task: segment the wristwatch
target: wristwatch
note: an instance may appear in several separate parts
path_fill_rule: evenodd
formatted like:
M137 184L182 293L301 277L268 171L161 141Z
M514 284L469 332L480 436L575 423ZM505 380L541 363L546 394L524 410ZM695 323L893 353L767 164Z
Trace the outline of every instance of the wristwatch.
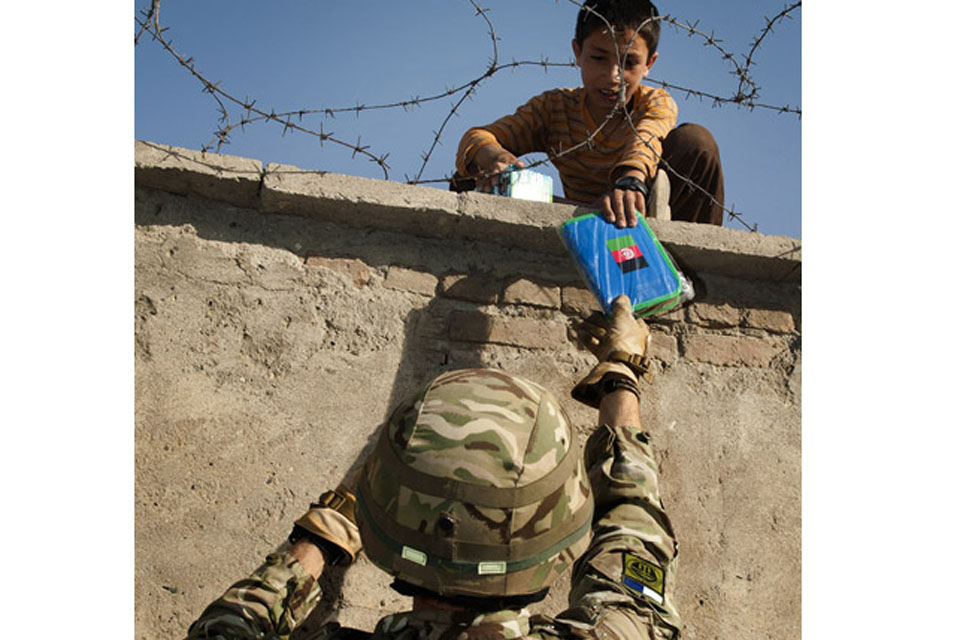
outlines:
M644 181L634 176L626 175L619 178L615 181L613 186L617 189L637 191L643 194L644 198L646 198L648 194L648 189Z

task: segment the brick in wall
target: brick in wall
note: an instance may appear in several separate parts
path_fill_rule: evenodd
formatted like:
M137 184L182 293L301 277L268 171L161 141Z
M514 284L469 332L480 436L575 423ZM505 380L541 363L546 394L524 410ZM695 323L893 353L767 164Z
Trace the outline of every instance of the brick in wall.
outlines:
M468 275L458 274L444 276L440 284L440 294L445 297L483 304L496 304L499 294L499 281L491 275Z
M709 335L692 335L683 338L683 356L689 359L722 366L735 366L764 367L768 366L776 355L782 351L783 345L758 338L743 336Z
M588 314L596 310L600 310L600 306L596 299L588 289L580 287L567 286L562 288L561 292L562 300L562 310L568 313L579 315L584 313Z
M478 311L456 311L450 314L448 333L451 340L470 342L485 342L530 348L545 349L557 348L567 342L566 329L560 324L550 321L528 318L490 316Z
M418 337L429 338L442 338L446 337L447 329L447 315L435 315L425 312L421 312L417 315L415 332Z
M659 314L657 314L644 319L651 323L663 323L672 324L682 322L684 321L685 313L685 309L682 307L678 307L668 312Z
M538 284L525 279L519 279L506 286L503 293L502 302L508 304L519 304L559 309L561 300L559 287Z
M790 312L762 309L747 309L744 316L745 324L748 327L760 329L777 333L792 333L795 329L795 325L793 316Z
M320 267L330 269L348 276L356 287L360 287L366 285L372 277L372 273L365 263L357 259L351 258L329 258L317 256L308 256L305 261L306 266L311 267Z
M438 282L438 278L432 274L399 267L391 266L388 270L384 283L385 287L396 290L409 291L429 296L434 296Z
M678 343L676 337L667 334L652 332L651 337L651 342L647 354L650 358L659 360L667 364L675 362L678 357Z
M687 310L687 318L689 322L703 326L713 328L726 328L739 326L741 318L739 309L727 304L720 305L716 305L701 303L693 303Z

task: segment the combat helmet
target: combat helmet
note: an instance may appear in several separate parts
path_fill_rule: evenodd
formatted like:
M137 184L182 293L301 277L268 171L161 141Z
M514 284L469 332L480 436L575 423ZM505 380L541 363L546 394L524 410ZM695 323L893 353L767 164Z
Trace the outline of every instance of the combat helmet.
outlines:
M555 395L533 382L495 370L471 369L444 373L395 409L367 460L358 485L357 518L365 553L376 565L402 581L444 596L498 597L531 594L545 590L589 545L593 501L577 437Z

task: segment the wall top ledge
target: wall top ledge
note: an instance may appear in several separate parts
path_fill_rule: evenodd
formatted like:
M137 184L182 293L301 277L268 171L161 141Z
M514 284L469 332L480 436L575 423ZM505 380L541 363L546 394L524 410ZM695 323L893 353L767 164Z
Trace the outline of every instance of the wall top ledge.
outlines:
M200 196L264 212L306 216L352 226L373 227L431 237L467 238L561 255L564 251L555 229L563 220L590 212L588 208L570 205L532 202L476 193L457 194L440 189L268 163L265 168L258 160L194 150L139 140L135 142L135 184L180 194ZM651 227L668 250L689 268L754 280L799 282L801 278L801 241L793 238L684 222L649 220Z

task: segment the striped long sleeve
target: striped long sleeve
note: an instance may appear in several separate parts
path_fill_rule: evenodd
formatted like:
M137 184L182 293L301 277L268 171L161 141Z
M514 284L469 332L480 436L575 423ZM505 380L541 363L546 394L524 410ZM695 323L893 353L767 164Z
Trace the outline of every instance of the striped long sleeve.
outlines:
M665 90L641 85L634 97L630 124L619 117L606 123L594 121L587 110L584 89L555 89L534 97L515 112L488 125L469 129L460 142L457 157L457 170L462 175L473 174L468 168L480 148L496 142L518 157L531 152L543 152L553 157L552 161L560 175L565 197L580 202L592 202L609 189L613 172L619 167L639 168L650 180L655 175L661 152L663 139L677 123L677 105Z

